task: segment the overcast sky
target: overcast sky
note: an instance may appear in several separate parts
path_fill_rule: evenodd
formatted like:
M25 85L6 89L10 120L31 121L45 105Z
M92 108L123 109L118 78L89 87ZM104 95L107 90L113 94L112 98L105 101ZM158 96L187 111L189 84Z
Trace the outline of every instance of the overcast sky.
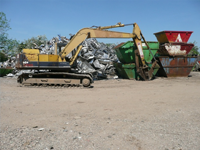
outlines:
M194 31L188 42L194 42L195 40L200 48L200 0L70 0L0 0L0 11L4 12L10 21L11 30L9 30L9 37L15 39L22 41L31 37L45 34L48 39L55 37L59 34L68 38L70 33L74 34L83 27L90 27L94 25L99 26L104 26L113 25L119 22L126 24L136 22L140 28L147 41L158 41L153 33L165 30ZM98 39L99 41L116 43L127 41L132 39ZM132 26L114 29L113 30L124 32L132 32Z

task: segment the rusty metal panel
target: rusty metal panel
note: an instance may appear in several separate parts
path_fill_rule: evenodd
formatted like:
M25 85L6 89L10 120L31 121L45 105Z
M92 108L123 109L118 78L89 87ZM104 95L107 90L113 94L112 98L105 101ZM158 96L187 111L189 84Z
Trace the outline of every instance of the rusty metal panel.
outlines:
M159 76L172 77L187 77L190 73L192 69L197 61L197 57L183 57L179 56L175 57L161 56L155 58L157 59L159 64L161 67L158 72Z
M23 62L25 58L24 54L17 54L16 59L16 63L15 67L18 69L23 67Z
M197 60L200 65L200 56L199 57L198 55Z
M191 50L194 46L194 44L186 43L174 42L172 43L167 43L160 45L160 47L158 51L158 54L163 55L176 56L187 55Z
M159 43L163 43L178 42L184 42L186 43L189 39L191 35L194 32L192 31L162 31L160 32L154 33L154 34L159 42Z
M122 46L125 42L123 42L114 47L114 49L116 49Z

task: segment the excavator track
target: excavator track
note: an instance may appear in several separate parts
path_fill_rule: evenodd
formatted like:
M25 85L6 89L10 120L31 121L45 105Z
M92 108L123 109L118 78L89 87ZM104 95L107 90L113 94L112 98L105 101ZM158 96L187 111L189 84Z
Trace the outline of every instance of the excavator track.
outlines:
M33 85L23 84L25 85L21 84L20 83L19 87L30 88L39 88L54 89L64 89L68 88L75 89L80 88L81 89L85 88L89 88L92 86L86 87L85 87L82 85L39 85L35 84Z
M44 87L61 88L79 87L83 86L84 87L90 87L90 86L93 82L93 78L91 74L79 74L75 73L59 72L46 72L42 73L24 73L18 77L17 82L21 84L22 86L35 87Z

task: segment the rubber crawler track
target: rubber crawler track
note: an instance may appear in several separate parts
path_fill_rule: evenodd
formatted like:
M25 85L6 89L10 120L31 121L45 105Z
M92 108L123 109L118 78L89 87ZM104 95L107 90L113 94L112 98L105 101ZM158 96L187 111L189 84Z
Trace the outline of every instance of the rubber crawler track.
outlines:
M18 77L17 82L21 84L21 86L28 87L38 87L55 88L64 88L81 87L90 87L90 86L93 82L92 75L90 74L78 74L74 73L58 72L47 72L45 73L24 73ZM57 81L59 80L66 81L67 83L59 82ZM75 79L77 81L75 82L70 82ZM83 83L81 83L83 80L86 81L86 83L85 82ZM52 80L51 81L53 80L53 83L48 81ZM44 82L37 82L39 81L43 81L44 79ZM67 80L70 80L69 84L67 81ZM90 84L87 84L87 82L88 81L89 81L88 83ZM85 86L84 84L85 83L86 84ZM32 82L29 81L31 80ZM85 80L86 78L87 80Z
M78 89L76 88L83 89L91 88L94 86L85 87L82 85L27 85L19 84L18 88L19 87L20 87L24 88L22 87L29 88L39 88L54 89L67 89L70 88L68 89L72 88L76 89L74 88Z

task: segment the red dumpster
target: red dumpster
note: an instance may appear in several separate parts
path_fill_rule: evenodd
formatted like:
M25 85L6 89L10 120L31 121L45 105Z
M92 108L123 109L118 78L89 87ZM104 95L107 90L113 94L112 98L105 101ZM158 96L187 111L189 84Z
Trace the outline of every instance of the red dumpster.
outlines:
M159 43L163 43L178 42L184 42L186 43L189 39L191 35L194 32L192 31L162 31L160 32L154 33L154 34L159 42Z
M163 56L163 55L176 56L187 55L191 50L194 46L194 44L186 43L172 42L174 43L167 43L161 44L159 50L157 51L158 53L159 54Z

